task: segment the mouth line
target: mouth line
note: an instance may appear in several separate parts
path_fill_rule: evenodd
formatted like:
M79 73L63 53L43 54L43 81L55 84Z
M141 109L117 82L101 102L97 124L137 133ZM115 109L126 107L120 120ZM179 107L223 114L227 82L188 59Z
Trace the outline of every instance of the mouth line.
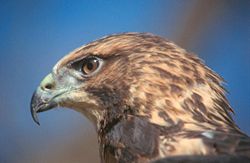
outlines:
M68 92L67 91L63 91L65 92L62 92L56 95L49 100L47 101L42 100L42 102L38 103L34 103L35 93L34 94L31 101L32 101L30 105L30 107L32 118L36 124L40 125L37 113L43 112L54 108L59 105L56 101L55 103L55 99L64 94Z
M43 112L51 109L55 107L56 105L56 103L48 103L42 102L37 105L33 107L32 105L31 108L31 114L34 121L39 125L40 125L37 113Z

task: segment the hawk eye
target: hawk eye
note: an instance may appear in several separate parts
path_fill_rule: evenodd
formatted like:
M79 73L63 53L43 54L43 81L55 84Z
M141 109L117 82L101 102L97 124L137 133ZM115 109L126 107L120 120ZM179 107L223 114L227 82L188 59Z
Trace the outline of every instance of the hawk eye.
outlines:
M83 63L82 66L81 70L84 75L89 75L97 70L99 66L99 60L96 58L92 57L90 58L86 58Z

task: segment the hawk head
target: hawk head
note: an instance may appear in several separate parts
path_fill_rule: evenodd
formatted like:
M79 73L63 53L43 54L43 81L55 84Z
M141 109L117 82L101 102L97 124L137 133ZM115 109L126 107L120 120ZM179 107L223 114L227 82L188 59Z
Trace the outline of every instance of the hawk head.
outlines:
M200 123L211 121L215 123L227 124L232 122L231 118L228 114L231 110L224 96L224 91L220 84L222 79L205 66L196 56L189 54L184 50L169 41L154 35L142 33L126 33L106 37L79 48L62 58L54 67L51 73L44 78L34 94L31 103L31 111L34 119L38 124L37 113L59 106L70 108L82 112L95 124L104 118L104 113L109 112L117 116L127 109L135 114L147 117L150 121L164 125L168 125L169 121L176 121L183 120L192 122L195 121Z
M33 119L38 123L37 113L45 111L59 106L70 108L82 113L93 122L97 129L99 136L107 134L121 121L125 122L139 117L140 121L133 121L135 129L135 124L143 126L144 125L157 126L157 136L179 131L204 131L208 130L221 131L231 131L238 132L238 128L233 121L230 115L231 109L225 97L221 78L206 66L194 55L187 52L173 43L160 37L151 34L143 33L123 33L125 34L112 35L98 40L83 46L70 53L60 60L54 67L51 73L46 76L41 83L32 97L31 108ZM168 131L158 129L162 127L168 128ZM155 150L149 151L152 155L156 154ZM159 139L154 145L159 147ZM111 139L109 136L104 139Z

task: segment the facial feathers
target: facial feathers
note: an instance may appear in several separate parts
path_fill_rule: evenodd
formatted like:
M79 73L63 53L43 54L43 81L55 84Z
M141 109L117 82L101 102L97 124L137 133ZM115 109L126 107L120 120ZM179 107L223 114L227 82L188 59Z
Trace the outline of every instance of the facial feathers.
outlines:
M177 46L172 42L157 36L146 33L123 33L125 34L112 35L98 40L83 46L73 51L58 62L52 72L54 88L48 91L63 90L67 92L54 99L58 105L68 107L83 113L93 122L97 130L100 147L100 154L103 162L142 162L155 160L169 156L239 154L250 155L250 145L248 137L242 133L234 122L231 116L232 109L227 101L221 78L204 64L198 57ZM37 109L32 103L32 113L42 111L41 107ZM247 146L240 152L242 141L246 142ZM95 71L90 71L94 67ZM39 90L37 94L43 92Z

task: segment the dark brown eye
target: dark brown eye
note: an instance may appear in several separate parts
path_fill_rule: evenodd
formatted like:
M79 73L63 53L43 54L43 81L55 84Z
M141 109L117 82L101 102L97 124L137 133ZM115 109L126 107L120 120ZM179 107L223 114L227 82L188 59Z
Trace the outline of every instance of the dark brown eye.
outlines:
M95 58L87 58L84 62L82 66L82 71L84 74L85 75L89 75L95 71L99 66L99 60Z

